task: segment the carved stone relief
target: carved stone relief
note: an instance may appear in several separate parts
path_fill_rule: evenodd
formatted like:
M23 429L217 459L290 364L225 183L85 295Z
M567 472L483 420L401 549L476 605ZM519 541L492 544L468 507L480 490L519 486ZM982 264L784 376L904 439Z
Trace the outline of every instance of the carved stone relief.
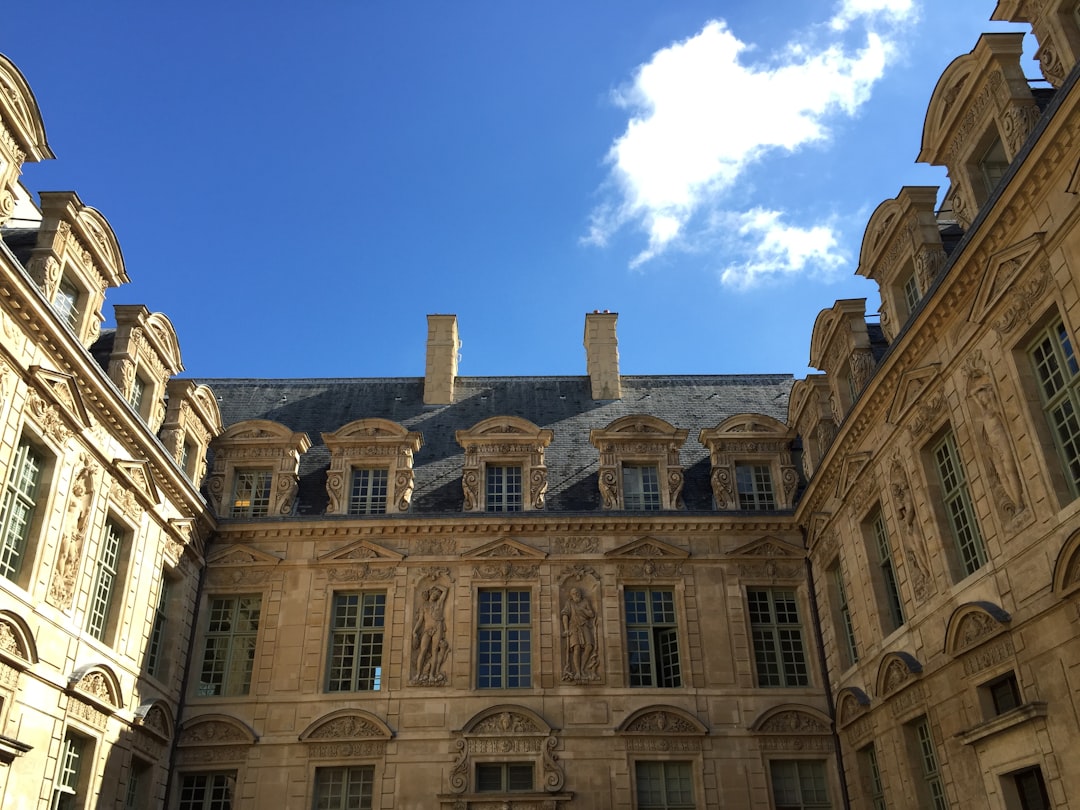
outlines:
M981 351L976 350L965 359L963 368L967 381L967 397L976 418L976 424L980 440L974 443L989 472L992 500L1001 518L1007 523L1017 518L1026 507L1019 469L1016 459L1010 432L1005 423L998 395L986 367Z
M899 455L893 458L890 470L890 491L896 516L900 529L900 544L909 568L909 576L916 599L921 602L928 596L932 588L928 551L915 510L913 494Z
M599 649L597 644L598 628L599 580L593 571L591 578L586 572L592 570L578 567L565 572L560 578L560 621L563 661L562 678L564 682L582 684L595 683L601 681Z
M78 572L81 564L86 535L91 519L93 501L96 487L95 466L85 453L80 459L80 466L74 477L63 522L61 539L48 594L48 601L62 610L68 609L71 604Z
M426 574L418 581L414 598L414 621L412 631L412 672L409 685L444 686L448 680L444 670L450 654L446 617L446 602L452 588L452 583L447 573L434 572Z

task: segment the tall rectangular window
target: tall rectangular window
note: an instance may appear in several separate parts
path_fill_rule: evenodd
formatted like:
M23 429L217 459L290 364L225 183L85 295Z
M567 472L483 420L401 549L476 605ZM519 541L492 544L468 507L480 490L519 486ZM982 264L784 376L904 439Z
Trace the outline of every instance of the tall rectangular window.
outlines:
M51 810L81 810L85 805L85 784L84 771L89 765L91 745L88 739L69 731L65 736L61 746L51 804Z
M979 160L978 166L984 185L986 196L990 196L1000 183L1009 167L1009 163L1001 139L997 137Z
M79 289L66 278L62 278L53 300L53 307L62 322L71 328L76 326L79 315L78 305L79 297Z
M873 562L875 575L873 584L878 603L878 610L883 632L890 633L904 624L903 608L892 558L892 551L882 511L879 506L873 512L865 525L868 536L869 557Z
M835 564L829 568L829 574L831 581L831 597L834 607L834 624L840 656L845 666L850 666L859 660L856 640L852 618L842 571L838 559Z
M906 314L909 315L914 312L921 300L921 295L916 274L912 271L903 282L902 286L902 290L906 307Z
M629 685L633 687L681 687L681 669L679 655L674 593L672 589L628 588L624 592L629 673Z
M146 672L152 676L161 677L164 668L163 663L164 656L163 641L166 628L170 586L169 580L162 574L159 588L159 592L148 642L145 663Z
M1054 806L1050 800L1046 786L1039 767L1033 766L1013 773L1009 775L1013 790L1007 793L1015 792L1015 803L1010 801L1009 805L1010 809L1015 805L1019 810L1051 810ZM1010 796L1010 800L1014 797Z
M529 590L481 590L478 595L478 688L525 688L531 686L531 595Z
M373 805L374 765L346 767L331 767L317 768L315 774L315 810L371 810Z
M771 510L776 508L772 482L770 465L736 463L735 467L737 496L740 509L749 510Z
M954 434L950 431L933 447L932 452L942 490L942 499L952 536L956 546L960 564L965 576L973 573L985 564L987 560L985 548L975 518L964 470L956 446Z
M209 620L205 643L198 694L204 696L235 696L248 694L252 675L261 605L261 596L214 597L210 599Z
M874 745L871 743L859 751L860 768L866 791L871 799L873 810L887 810L887 805L884 796L884 790Z
M34 513L43 464L41 458L27 441L22 440L12 461L0 508L0 574L12 581L17 580L25 556L27 541Z
M95 567L94 582L88 611L86 631L94 638L104 641L107 630L119 573L121 548L123 543L123 534L118 526L112 521L106 521L105 531L99 547Z
M907 730L910 737L911 745L918 760L921 783L920 792L933 810L948 810L948 803L946 799L940 772L939 764L928 721L925 715L909 724Z
M131 390L129 394L129 403L137 413L141 414L146 391L146 383L137 373L133 380Z
M534 768L532 763L522 762L497 762L495 763L477 763L475 773L475 788L478 793L492 792L496 793L517 792L526 792L534 790Z
M371 691L381 689L381 678L386 598L385 593L340 593L334 595L327 691Z
M640 760L634 763L637 806L638 810L694 810L697 806L694 801L691 763L676 761L648 761Z
M348 512L352 515L377 514L384 514L387 510L388 484L388 468L357 468L352 471L352 477Z
M656 465L623 464L622 468L623 490L623 505L626 510L637 510L656 511L662 508L658 469Z
M768 589L750 589L748 593L749 612L757 675L758 687L800 687L809 685L808 669L805 654L795 591Z
M129 768L128 779L125 795L124 810L143 810L152 805L150 796L152 785L152 767L149 762L133 757Z
M233 497L230 513L230 517L263 517L268 515L269 511L272 481L272 470L236 470Z
M235 772L213 772L209 773L188 773L181 776L178 810L231 810L231 806L235 776Z
M818 760L772 760L769 764L772 791L776 810L827 810L831 808L827 786L825 763Z
M488 464L486 468L486 491L485 510L491 512L512 512L523 511L523 496L522 467L518 465L494 465Z
M1073 497L1080 495L1080 366L1074 353L1071 339L1062 321L1059 320L1039 334L1028 351L1038 382L1044 413L1053 432L1057 448Z

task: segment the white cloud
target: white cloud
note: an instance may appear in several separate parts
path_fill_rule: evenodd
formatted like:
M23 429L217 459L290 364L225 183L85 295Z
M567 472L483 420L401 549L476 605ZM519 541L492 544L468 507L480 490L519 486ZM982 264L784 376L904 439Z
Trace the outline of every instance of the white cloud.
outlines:
M837 33L826 43L792 42L770 62L750 63L746 58L752 47L738 38L721 19L708 22L698 34L656 52L648 63L639 67L631 83L615 95L614 102L629 112L629 123L607 152L612 199L595 209L586 241L603 246L613 233L630 224L642 228L648 242L631 263L638 267L671 248L695 249L694 241L705 232L691 229L691 219L703 213L722 211L727 194L753 165L829 137L828 120L837 114L851 116L870 96L873 85L882 76L895 48L890 34L895 24L914 16L913 0L843 0L833 18L820 28L842 32L859 19L866 24L866 37L857 49L848 48ZM768 255L783 265L779 272L797 271L830 255L836 240L827 226L780 226L781 212L756 212L752 218L773 214ZM752 283L764 270L725 274L728 283ZM752 264L762 257L748 256Z
M841 251L834 231L829 224L819 224L806 228L786 224L782 220L783 212L756 208L732 217L736 236L729 239L728 249L741 260L728 265L720 273L720 279L725 285L744 289L755 285L763 279L805 272L811 268L821 275L827 275L843 266L848 257Z

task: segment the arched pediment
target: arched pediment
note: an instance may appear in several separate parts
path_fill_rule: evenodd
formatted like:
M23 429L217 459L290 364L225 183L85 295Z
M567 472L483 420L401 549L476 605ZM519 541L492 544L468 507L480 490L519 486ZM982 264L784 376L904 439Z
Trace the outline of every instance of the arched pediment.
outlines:
M874 263L874 259L889 243L890 233L902 215L903 209L899 201L895 198L891 198L880 203L871 216L864 231L863 239L861 244L859 260L859 271L869 270ZM860 275L866 275L866 272L859 272Z
M388 419L378 418L365 418L356 420L345 425L333 432L323 434L324 441L396 439L403 439L409 436L409 431L401 425Z
M707 727L697 718L685 710L670 705L657 705L639 709L627 717L616 729L618 733L629 734L672 735L703 735L708 733Z
M954 610L947 624L944 650L946 654L956 655L977 646L992 637L1007 629L1006 625L1011 621L1011 616L1000 607L990 602L978 601L961 605Z
M876 693L878 697L884 697L902 689L921 674L923 668L920 662L911 655L905 652L890 652L883 657L879 665L876 682Z
M12 130L20 149L25 152L27 161L35 162L56 157L47 142L43 119L35 97L26 79L16 66L6 57L0 54L0 115Z
M1080 589L1080 530L1072 534L1065 542L1056 560L1053 575L1053 583L1054 591L1061 596L1072 594Z
M508 735L513 734L550 735L555 731L540 715L525 707L513 704L501 704L487 708L476 714L466 723L461 732L465 735Z
M930 98L924 121L920 153L916 161L936 164L940 159L940 153L947 144L942 144L942 138L957 110L961 105L955 104L963 92L971 92L971 85L978 81L973 76L978 61L974 51L954 59L941 75Z
M847 687L839 691L836 702L838 726L843 728L867 712L871 702L869 697L863 690L856 687Z
M493 435L515 435L539 438L545 436L549 437L544 444L550 443L551 430L542 429L530 421L520 417L502 415L487 418L477 423L467 430L457 432L463 437L478 438L484 438Z
M825 360L829 342L840 315L832 308L821 310L815 320L811 336L809 366L825 372Z
M758 716L751 726L751 730L758 733L773 734L795 734L799 735L816 734L831 734L832 724L827 715L811 707L802 704L788 703L768 709Z
M234 717L223 714L208 714L194 717L184 722L181 726L178 745L183 746L193 746L207 744L255 744L259 739L251 727Z
M76 669L68 679L68 694L76 694L108 712L123 708L124 704L119 680L113 670L105 664L90 664Z
M215 436L223 431L222 419L216 397L210 387L204 384L198 384L191 393L191 399Z
M660 434L664 436L673 438L682 432L684 440L687 430L680 430L661 418L646 414L633 414L618 418L607 425L602 432L608 434Z
M390 740L394 735L389 726L382 720L370 713L354 709L341 709L320 717L310 724L299 736L299 741L320 740Z
M178 341L175 329L167 316L159 312L148 314L145 321L146 330L153 338L155 346L168 366L178 373L183 370L181 355Z
M19 667L38 662L36 646L32 632L23 619L12 611L0 610L0 658Z
M289 428L275 421L262 419L253 419L236 423L225 429L217 439L218 443L233 440L276 440L288 441L297 435Z
M139 706L134 713L136 717L136 727L141 728L165 742L172 740L175 730L175 722L169 705L164 700L153 700Z
M98 266L109 285L114 287L129 281L121 249L112 226L101 212L91 206L81 205L76 215L76 226L88 237L86 241L89 248L97 254Z

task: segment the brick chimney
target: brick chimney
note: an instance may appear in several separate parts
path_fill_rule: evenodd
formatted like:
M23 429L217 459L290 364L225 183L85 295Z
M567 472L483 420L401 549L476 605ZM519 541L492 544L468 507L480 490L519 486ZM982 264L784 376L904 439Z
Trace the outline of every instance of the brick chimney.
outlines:
M621 399L621 387L619 369L619 359L616 332L617 313L595 311L586 315L584 341L587 357L587 370L591 382L592 400Z
M461 344L458 337L456 314L432 314L427 316L428 324L428 331L424 388L424 403L428 405L442 405L453 404L454 385L458 367L458 354Z

